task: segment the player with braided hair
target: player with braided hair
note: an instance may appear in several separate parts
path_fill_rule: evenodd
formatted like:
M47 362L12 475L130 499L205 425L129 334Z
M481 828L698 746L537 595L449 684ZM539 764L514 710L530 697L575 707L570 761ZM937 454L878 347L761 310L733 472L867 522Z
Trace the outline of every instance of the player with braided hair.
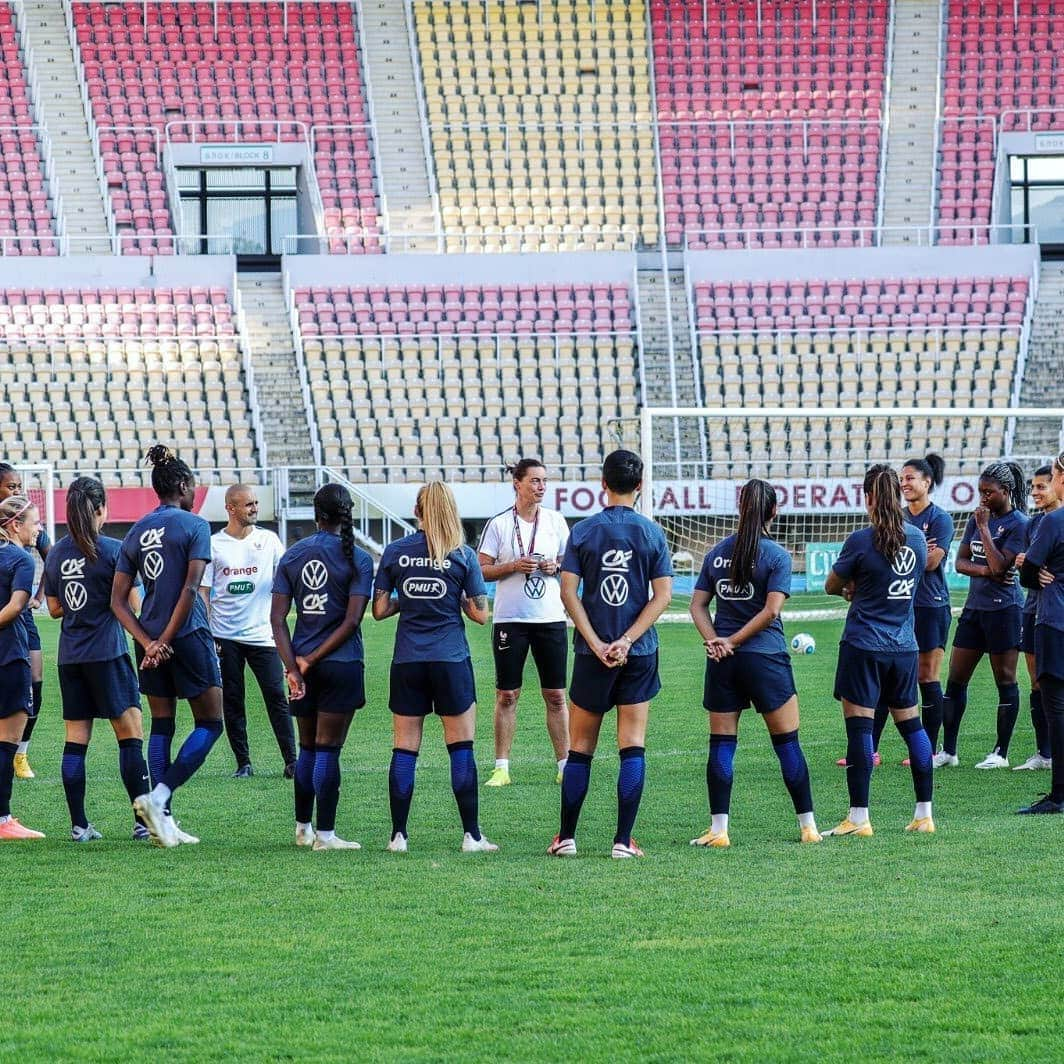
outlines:
M156 444L146 454L152 468L151 482L161 504L134 524L122 542L112 587L111 610L135 642L141 691L148 699L152 720L147 760L155 788L135 799L134 808L159 846L167 847L199 841L181 830L171 816L171 794L198 770L222 732L221 680L217 656L199 586L210 555L210 527L204 519L191 513L195 500L195 482L191 469L168 448ZM188 700L196 724L171 764L170 754L178 698ZM137 577L144 583L144 598L139 618L129 605L130 592Z
M976 767L984 769L1009 768L1008 749L1019 711L1019 691L1016 673L1021 638L1023 593L1018 582L1014 560L1026 548L1026 515L1027 483L1023 471L1016 463L1002 461L989 464L982 472L979 481L980 503L967 523L957 556L956 571L971 578L968 596L956 628L943 707L943 750L934 756L936 767L958 766L957 744L960 725L967 705L967 688L975 669L984 654L988 654L998 693L996 746Z
M291 713L298 723L299 751L294 768L295 845L313 847L314 851L360 849L360 844L336 836L335 825L341 779L339 759L354 713L365 704L363 639L360 626L372 590L373 570L371 557L354 543L351 494L342 485L331 483L320 488L313 499L317 531L292 546L280 559L274 578L270 621L278 653L287 671ZM297 617L294 634L288 628L287 615L294 599Z

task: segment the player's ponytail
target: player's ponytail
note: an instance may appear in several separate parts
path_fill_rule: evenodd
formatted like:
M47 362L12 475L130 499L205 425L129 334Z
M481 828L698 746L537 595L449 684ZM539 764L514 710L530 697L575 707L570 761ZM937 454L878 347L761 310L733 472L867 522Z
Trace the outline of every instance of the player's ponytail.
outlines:
M318 490L313 499L315 522L338 528L343 552L354 569L355 563L355 543L354 539L351 496L347 489L336 483L328 483Z
M892 467L878 463L867 470L863 484L864 495L871 501L870 518L873 529L873 542L876 550L887 559L892 561L905 542L904 518L901 501L901 491L898 475Z
M943 457L933 453L929 453L923 458L915 458L907 460L904 467L913 469L920 473L924 478L930 481L931 489L941 486L944 480L945 464Z
M1028 485L1025 473L1018 463L1009 461L1001 461L989 464L982 472L979 478L995 482L1009 495L1013 508L1023 513L1027 513L1027 505Z
M106 504L106 494L101 481L91 477L77 477L68 488L66 505L67 525L70 536L81 552L89 561L94 562L98 559L98 543L99 535L96 524L96 518Z
M464 536L455 498L449 486L441 481L434 481L424 485L419 491L415 506L415 514L425 535L430 559L441 568L446 558L463 544Z
M740 490L738 526L731 559L730 580L737 587L744 587L751 581L757 560L761 537L767 533L768 524L776 513L777 497L774 488L764 480L751 479Z
M175 452L166 446L156 444L146 452L146 460L153 466L151 477L152 486L160 500L182 495L195 481L191 470L185 462L178 458Z

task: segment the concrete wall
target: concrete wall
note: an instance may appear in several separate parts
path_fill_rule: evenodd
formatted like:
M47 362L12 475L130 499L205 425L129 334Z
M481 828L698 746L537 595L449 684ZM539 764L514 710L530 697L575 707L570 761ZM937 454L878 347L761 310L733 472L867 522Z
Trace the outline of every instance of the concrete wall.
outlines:
M40 259L26 258L0 258L0 287L21 288L89 288L172 286L202 285L231 288L236 265L235 257L225 255L204 256L75 256Z

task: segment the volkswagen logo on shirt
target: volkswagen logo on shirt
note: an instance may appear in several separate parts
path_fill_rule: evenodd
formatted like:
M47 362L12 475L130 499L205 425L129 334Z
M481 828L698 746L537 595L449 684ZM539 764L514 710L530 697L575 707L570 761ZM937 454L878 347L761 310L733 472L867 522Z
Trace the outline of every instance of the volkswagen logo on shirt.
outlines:
M64 597L67 608L73 612L78 612L85 606L87 598L87 594L85 586L81 581L73 580L65 584L64 591Z
M610 573L602 582L600 589L600 596L606 604L616 608L622 606L627 600L629 593L629 585L626 577L620 573Z
M159 579L165 567L164 556L157 550L152 550L143 555L142 562L142 569L145 576L149 579L154 581Z
M915 552L909 546L903 546L897 553L892 564L893 571L900 579L894 580L889 584L887 596L888 600L908 600L912 598L915 589L916 581L915 573L917 560Z
M894 573L899 576L904 577L910 576L915 571L917 559L915 551L910 546L902 546L895 556L892 566Z
M326 585L329 575L327 568L323 562L315 558L305 564L301 573L301 579L305 587L311 591L319 591Z
M539 600L544 597L546 589L546 582L542 576L531 575L526 578L524 585L524 593L530 599L535 600Z

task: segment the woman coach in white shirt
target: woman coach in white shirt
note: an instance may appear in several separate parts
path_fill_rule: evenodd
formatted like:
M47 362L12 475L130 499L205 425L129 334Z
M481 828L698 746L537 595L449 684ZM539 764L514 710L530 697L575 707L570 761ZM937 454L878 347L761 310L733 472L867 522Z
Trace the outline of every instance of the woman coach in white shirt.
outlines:
M237 483L226 490L227 526L211 537L211 557L201 582L201 590L208 605L211 632L217 645L223 684L223 709L226 734L238 765L234 777L243 778L253 775L248 741L245 696L245 665L249 665L258 683L283 761L285 778L292 778L296 757L293 725L289 710L281 663L275 646L270 623L271 594L274 575L284 549L276 534L256 526L259 503L253 487Z
M547 472L540 459L524 458L508 469L514 481L515 504L488 521L477 550L485 581L496 582L493 616L492 644L496 671L496 698L494 722L496 766L486 785L496 787L511 784L509 764L525 662L531 649L545 703L547 727L558 764L557 782L561 779L569 744L566 687L568 634L557 575L568 539L568 525L560 513L542 506L547 484Z

